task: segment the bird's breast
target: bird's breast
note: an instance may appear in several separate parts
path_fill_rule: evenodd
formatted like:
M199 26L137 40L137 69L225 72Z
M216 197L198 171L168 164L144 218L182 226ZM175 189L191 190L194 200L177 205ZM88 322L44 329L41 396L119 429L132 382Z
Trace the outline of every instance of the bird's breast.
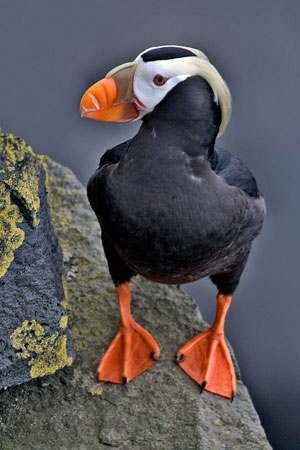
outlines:
M130 267L147 278L165 282L167 278L171 283L190 281L207 275L215 261L216 267L224 258L228 260L228 250L239 234L239 224L244 213L242 205L237 206L231 192L225 189L223 184L217 180L189 170L180 171L176 168L169 167L164 173L142 171L122 174L115 173L108 176L101 207L100 222L103 230L109 235L117 250Z

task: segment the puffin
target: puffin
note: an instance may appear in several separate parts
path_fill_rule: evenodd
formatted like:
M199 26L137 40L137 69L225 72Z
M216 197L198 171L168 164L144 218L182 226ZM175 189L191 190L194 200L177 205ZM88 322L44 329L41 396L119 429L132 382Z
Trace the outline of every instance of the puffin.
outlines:
M247 261L253 240L261 231L266 211L265 203L252 173L237 157L216 145L216 138L224 133L231 114L231 96L228 86L212 63L201 50L178 45L165 45L150 48L142 52L131 62L120 65L109 72L105 77L88 88L81 99L80 112L83 118L111 122L127 122L142 120L142 125L134 137L106 151L101 158L99 166L89 180L87 188L88 198L100 224L103 247L119 304L120 315L119 330L102 358L97 370L97 379L106 382L125 384L152 366L160 358L160 348L152 335L136 322L131 312L130 279L136 275L161 283L179 285L208 277L217 287L215 320L209 328L191 339L177 351L176 361L183 371L200 386L200 393L204 390L233 400L236 392L236 376L230 353L225 340L224 329L226 314Z

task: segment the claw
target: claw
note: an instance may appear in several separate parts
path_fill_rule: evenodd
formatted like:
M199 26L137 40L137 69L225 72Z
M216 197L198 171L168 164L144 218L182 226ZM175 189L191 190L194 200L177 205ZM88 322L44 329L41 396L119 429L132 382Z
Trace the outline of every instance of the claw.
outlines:
M177 356L176 361L179 365L181 363L185 360L185 356L182 352L181 354Z
M151 355L152 359L157 362L159 361L159 354L158 356L157 352L153 351Z
M200 386L200 394L202 394L207 384L207 381L203 381L203 382Z
M125 389L128 389L128 384L127 377L125 376L123 376L122 379L123 384Z
M235 391L232 392L231 403L232 403L235 397L236 393Z

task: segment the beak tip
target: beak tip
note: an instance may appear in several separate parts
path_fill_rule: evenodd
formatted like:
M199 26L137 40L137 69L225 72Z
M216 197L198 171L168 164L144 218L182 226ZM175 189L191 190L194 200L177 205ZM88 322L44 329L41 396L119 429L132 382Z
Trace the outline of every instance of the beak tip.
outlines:
M93 85L85 92L81 100L79 111L82 118L92 119L107 122L128 122L137 119L138 115L138 112L135 106L131 101L132 92L129 96L127 91L131 89L131 83L126 92L122 92L119 96L117 83L114 78L106 77ZM119 80L121 84L124 84L124 80ZM130 73L131 77L132 80L133 73Z
M88 109L81 103L83 103L81 100L79 111L81 118L85 118L88 111Z

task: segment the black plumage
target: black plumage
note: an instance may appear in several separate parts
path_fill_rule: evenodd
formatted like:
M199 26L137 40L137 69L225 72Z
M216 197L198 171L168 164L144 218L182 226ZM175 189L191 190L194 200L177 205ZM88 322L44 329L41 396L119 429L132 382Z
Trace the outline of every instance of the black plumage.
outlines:
M185 48L173 46L165 46L161 47L148 50L141 55L142 58L144 62L146 62L164 60L179 58L193 56L195 56L195 53Z
M237 286L248 257L252 242L261 229L265 213L264 201L259 193L254 177L238 158L214 145L221 119L221 110L213 99L213 93L208 83L201 76L192 76L175 86L153 110L143 118L143 123L136 136L108 151L102 156L99 167L91 178L88 185L88 197L101 225L103 243L113 281L117 285L129 280L135 274L140 274L152 280L164 283L179 284L209 276L220 292L226 295L232 294Z

